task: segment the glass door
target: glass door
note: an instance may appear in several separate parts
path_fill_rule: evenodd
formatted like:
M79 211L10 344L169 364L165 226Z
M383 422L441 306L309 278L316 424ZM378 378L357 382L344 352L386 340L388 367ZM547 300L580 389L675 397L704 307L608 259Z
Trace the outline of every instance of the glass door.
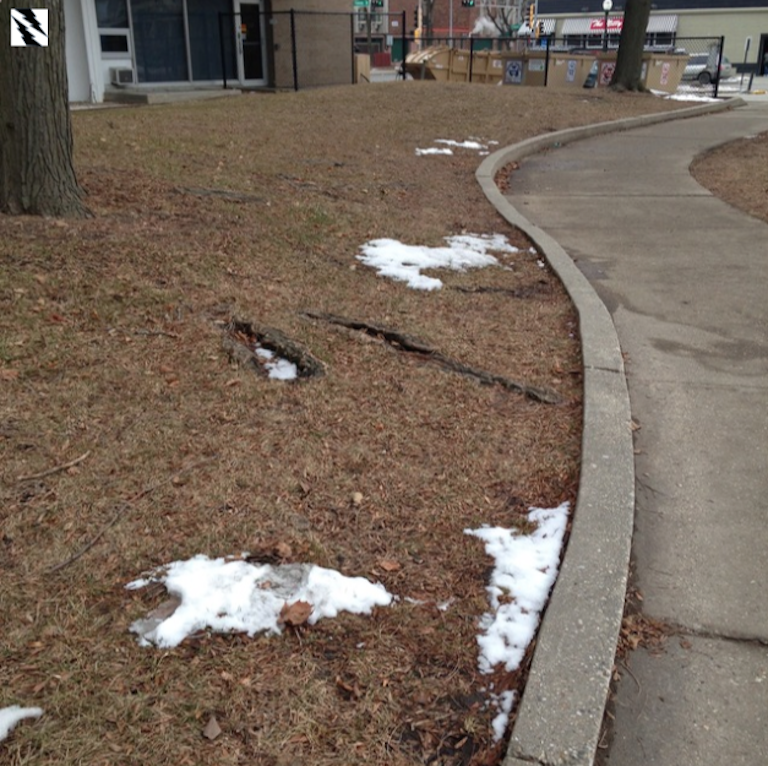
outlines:
M242 0L235 0L235 16L238 57L238 73L241 84L255 86L266 85L265 64L264 19L261 12L261 4L257 2L246 2Z

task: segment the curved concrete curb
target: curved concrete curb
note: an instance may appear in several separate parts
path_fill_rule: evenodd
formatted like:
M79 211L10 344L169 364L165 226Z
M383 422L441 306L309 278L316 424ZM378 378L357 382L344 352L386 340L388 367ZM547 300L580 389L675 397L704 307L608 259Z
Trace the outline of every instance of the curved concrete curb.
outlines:
M549 766L592 766L596 753L624 607L634 518L634 462L630 405L621 350L611 316L593 288L557 241L522 216L495 186L495 174L507 164L538 152L592 136L720 111L747 104L739 98L676 111L601 123L542 135L497 151L484 160L475 175L488 200L509 223L521 230L533 241L562 282L578 311L584 370L584 418L579 492L569 542L540 629L531 668L503 766L537 763Z

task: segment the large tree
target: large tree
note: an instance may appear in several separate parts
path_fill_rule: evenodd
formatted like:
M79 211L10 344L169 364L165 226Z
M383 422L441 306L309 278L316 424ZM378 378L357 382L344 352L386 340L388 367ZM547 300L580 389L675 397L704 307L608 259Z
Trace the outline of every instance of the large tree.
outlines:
M0 211L12 214L30 214L56 216L82 216L87 214L73 168L73 141L69 107L65 49L63 0L41 2L18 0L0 1ZM48 46L39 45L45 40L33 15L13 22L15 28L28 45L24 47L10 47L11 7L15 9L48 8Z
M494 25L500 37L511 37L513 25L518 25L525 21L523 17L524 9L530 5L531 0L480 0L480 18L486 18Z
M651 9L651 0L626 0L623 23L619 43L616 67L611 82L611 88L618 90L643 91L645 89L642 83L642 57L647 27Z

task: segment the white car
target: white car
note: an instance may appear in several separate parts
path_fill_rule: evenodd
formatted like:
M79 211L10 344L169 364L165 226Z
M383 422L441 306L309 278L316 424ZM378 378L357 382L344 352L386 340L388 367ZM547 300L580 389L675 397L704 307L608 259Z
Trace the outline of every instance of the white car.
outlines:
M718 56L717 52L711 52L713 53L693 54L690 57L683 74L683 80L695 80L702 85L708 85L721 79L726 79L734 76L735 71L729 59L724 55L720 65L719 76L716 75Z

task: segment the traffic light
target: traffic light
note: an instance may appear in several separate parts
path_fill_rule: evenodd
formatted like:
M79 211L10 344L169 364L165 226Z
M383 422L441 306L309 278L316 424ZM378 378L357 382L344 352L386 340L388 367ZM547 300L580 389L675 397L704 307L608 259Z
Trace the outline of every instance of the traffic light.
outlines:
M474 7L475 5L475 0L462 0L462 6L465 7Z
M539 21L536 25L536 39L540 38L544 36L544 26L543 21Z
M371 6L372 5L373 7L377 7L379 8L384 6L384 0L372 0Z
M531 3L528 8L528 26L530 30L534 30L535 16L536 8L535 3Z
M414 10L414 29L418 29L419 27L419 13L418 4L417 6Z

